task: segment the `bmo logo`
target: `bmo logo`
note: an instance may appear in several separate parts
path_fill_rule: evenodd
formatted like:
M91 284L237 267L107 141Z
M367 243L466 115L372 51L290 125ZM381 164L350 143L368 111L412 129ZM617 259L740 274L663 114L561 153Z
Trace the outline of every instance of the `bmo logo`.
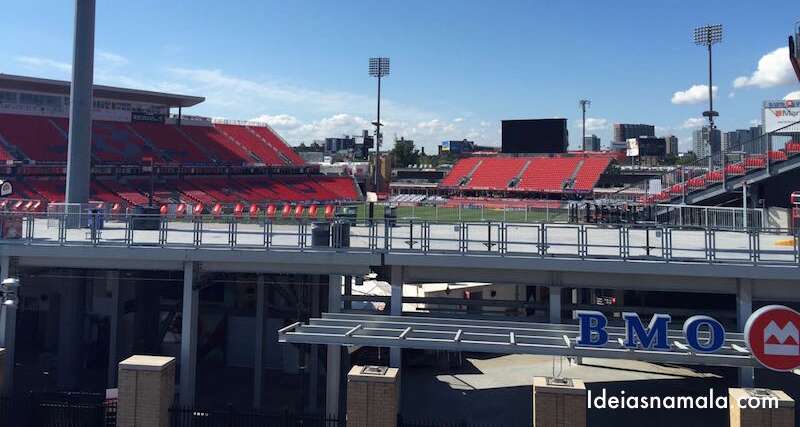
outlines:
M761 364L770 369L781 371L790 371L800 367L800 313L787 307L778 305L771 305L760 308L749 317L745 327L744 336L747 344L752 354Z

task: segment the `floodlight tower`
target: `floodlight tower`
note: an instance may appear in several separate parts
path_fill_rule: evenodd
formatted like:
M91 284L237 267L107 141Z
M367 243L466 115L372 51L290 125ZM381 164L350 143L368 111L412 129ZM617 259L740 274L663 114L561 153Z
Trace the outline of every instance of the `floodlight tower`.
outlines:
M582 111L582 136L581 145L584 152L588 151L586 147L586 110L591 105L591 101L587 99L582 99L578 101Z
M380 121L381 79L390 74L390 61L388 57L373 57L369 59L369 75L377 78L377 117L376 121L372 123L376 127L375 140L374 188L376 192L379 190L380 144L381 140L381 132L380 128L382 124Z
M716 25L706 25L698 27L694 29L694 41L697 45L707 47L708 53L708 79L709 101L709 111L703 112L703 116L708 117L710 129L713 130L715 128L714 119L718 114L713 108L712 60L712 45L722 42L722 24Z

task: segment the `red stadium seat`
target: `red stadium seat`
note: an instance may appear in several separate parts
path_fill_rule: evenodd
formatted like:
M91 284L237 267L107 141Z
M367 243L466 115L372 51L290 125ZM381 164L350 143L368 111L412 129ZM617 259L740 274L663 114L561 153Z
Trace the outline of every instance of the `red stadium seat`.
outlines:
M241 217L244 210L244 205L243 205L240 203L236 203L234 207L234 211L233 212L235 217L239 218Z
M252 218L256 218L259 216L260 210L259 205L254 203L250 205L249 212L249 216Z
M275 205L271 204L267 206L267 216L270 218L274 218L277 210Z
M324 210L325 217L329 219L333 217L335 210L334 206L328 205L327 205Z
M301 205L297 205L294 210L295 218L301 218L304 212L304 207Z
M220 217L223 211L223 208L221 204L217 203L218 204L215 204L212 210L212 214L216 217Z
M202 215L202 214L204 211L204 207L203 203L196 203L193 209L193 215L197 216L198 215Z
M187 209L187 205L185 203L181 203L177 205L176 210L176 216L179 217L184 217L186 213Z
M311 218L316 218L318 213L318 206L316 205L311 205L308 209L308 216Z
M286 204L286 205L283 206L282 213L282 217L287 218L290 216L292 210L291 205Z

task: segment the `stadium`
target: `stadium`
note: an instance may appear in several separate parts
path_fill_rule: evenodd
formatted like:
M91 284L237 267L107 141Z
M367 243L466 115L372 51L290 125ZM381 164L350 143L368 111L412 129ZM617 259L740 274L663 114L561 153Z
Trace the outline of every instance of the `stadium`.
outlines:
M569 151L550 153L478 153L458 159L435 179L396 180L384 189L349 174L331 174L305 159L269 124L183 114L206 100L200 94L184 95L93 84L94 1L77 0L73 81L0 74L0 274L3 303L0 325L0 426L117 425L197 426L238 425L411 426L473 425L566 426L635 425L654 422L652 412L585 408L587 392L635 393L665 397L673 394L774 397L782 404L767 416L791 426L800 414L787 410L800 395L796 323L800 304L800 141L797 121L768 127L762 135L721 152L663 169L627 169L625 152ZM729 410L657 412L661 425L687 424L732 425L754 412L734 407ZM792 100L762 108L794 111ZM378 182L378 166L368 173Z

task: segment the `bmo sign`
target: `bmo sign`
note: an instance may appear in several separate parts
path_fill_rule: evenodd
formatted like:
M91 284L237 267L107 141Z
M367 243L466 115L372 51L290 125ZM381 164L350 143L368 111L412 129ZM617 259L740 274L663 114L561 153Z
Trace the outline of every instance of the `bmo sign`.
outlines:
M759 309L750 316L746 324L744 336L752 356L767 368L778 371L790 371L800 367L800 313L784 306L771 305ZM669 352L673 350L668 335L671 316L664 314L655 314L646 326L636 313L623 313L624 327L624 337L619 340L621 346L635 350L648 350ZM687 346L695 353L714 353L721 349L725 343L725 329L720 322L710 316L692 316L684 322L682 330ZM575 315L579 322L579 333L576 344L581 347L605 347L609 342L609 334L606 329L608 320L600 311L575 311Z
M764 366L777 371L792 371L800 366L800 313L787 307L776 305L762 307L752 314L746 323L744 335L747 344L753 356Z

